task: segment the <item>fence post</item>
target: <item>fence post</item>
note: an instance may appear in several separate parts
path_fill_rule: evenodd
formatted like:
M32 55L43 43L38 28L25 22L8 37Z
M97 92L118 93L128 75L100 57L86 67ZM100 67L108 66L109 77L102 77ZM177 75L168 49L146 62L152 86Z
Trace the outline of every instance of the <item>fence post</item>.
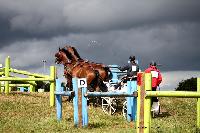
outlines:
M145 97L144 102L144 127L145 125L144 129L144 133L150 133L151 129L151 116L152 118L151 113L151 97ZM152 80L151 73L145 73L145 78L144 76L145 80L145 84L144 82L145 86L145 91L151 91L152 89Z
M138 133L139 130L139 126L140 112L140 101L141 89L140 85L137 85L137 90L138 94L137 101L137 110L136 123L136 129Z
M85 97L85 95L87 92L87 87L83 87L82 90L82 126L84 127L88 127L88 112L87 101L87 97Z
M61 120L62 118L62 96L60 95L56 95L56 104L57 116L57 120ZM56 92L61 92L62 87L61 89L61 83L60 79L56 79Z
M55 80L56 74L55 73L56 71L55 66L50 66L50 78L54 80L52 81L50 81L50 106L54 106L55 104L55 97L54 93L55 89Z
M73 99L74 113L74 126L77 127L78 127L79 122L78 113L78 89L77 82L77 78L72 78L72 80L74 95L75 95Z
M199 131L200 128L200 98L197 98L197 127ZM200 92L200 78L197 78L197 92Z
M6 78L9 77L10 61L10 57L8 56L5 61L5 76ZM5 81L5 94L8 94L9 92L9 81Z
M144 122L144 108L145 104L144 106L145 92L144 74L145 75L143 72L142 74L139 78L141 79L139 79L140 83L141 84L139 89L138 90L138 108L137 112L138 110L138 116L140 117L137 117L137 124L135 125L139 125L137 127L137 133L144 133L144 127L145 129Z
M3 93L4 93L4 88L5 90L4 85L2 85L2 81L0 81L0 92ZM3 82L4 84L4 81Z
M136 116L137 110L137 97L130 97L134 100L132 100L133 104L132 110L133 118L132 116L133 121L136 121L137 115ZM137 81L131 81L132 95L136 90L137 92Z
M34 85L35 81L28 81L31 82L30 87L30 92L35 92L35 86ZM31 78L36 78L33 76L28 76Z
M152 90L152 86L151 81L152 83L151 73L142 73L139 80L140 84L139 82L140 87L138 87L138 91L137 108L137 124L136 122L137 129L137 133L150 133L151 117L151 98L149 97L145 97L146 95L146 91L150 91Z
M135 97L127 97L127 120L128 122L133 121L137 120L136 119L136 111L137 105L136 101L137 101ZM137 82L135 81L128 81L127 84L127 93L129 94L133 94L134 91L137 91Z
M132 104L131 99L132 101L131 97L127 97L127 121L130 122L131 122L132 118ZM131 88L131 82L129 81L127 81L127 93L130 94L131 94L131 90L132 86Z

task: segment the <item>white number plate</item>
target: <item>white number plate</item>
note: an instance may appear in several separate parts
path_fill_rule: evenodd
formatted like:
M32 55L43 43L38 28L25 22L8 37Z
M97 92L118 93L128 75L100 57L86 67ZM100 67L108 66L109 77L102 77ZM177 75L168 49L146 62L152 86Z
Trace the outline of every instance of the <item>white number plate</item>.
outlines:
M132 71L136 71L136 66L132 66Z
M151 71L152 77L158 78L158 72L156 71Z

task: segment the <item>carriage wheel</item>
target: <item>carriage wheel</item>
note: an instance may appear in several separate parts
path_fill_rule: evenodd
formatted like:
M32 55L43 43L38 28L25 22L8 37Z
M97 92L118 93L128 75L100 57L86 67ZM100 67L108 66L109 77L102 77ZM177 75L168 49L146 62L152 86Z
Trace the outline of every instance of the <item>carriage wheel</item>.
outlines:
M127 102L126 100L123 104L122 112L123 114L123 116L126 120L127 118Z
M102 107L103 111L107 114L112 115L114 114L116 110L113 105L114 105L113 102L113 98L107 97L102 97Z

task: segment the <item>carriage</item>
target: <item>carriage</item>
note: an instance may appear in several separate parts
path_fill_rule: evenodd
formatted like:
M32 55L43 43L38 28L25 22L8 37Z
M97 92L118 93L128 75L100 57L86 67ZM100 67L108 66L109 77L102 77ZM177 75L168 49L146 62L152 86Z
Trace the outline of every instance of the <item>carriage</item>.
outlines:
M122 110L122 113L125 119L126 119L127 113L127 103L126 98L122 97L101 97L102 99L102 104L101 106L103 111L107 114L112 115L117 112L121 112ZM123 83L122 81L125 76L126 76L126 72L123 72L118 69L118 65L109 65L112 75L112 79L107 82L105 82L106 86L108 87L108 91L111 92L127 92L127 83ZM116 89L115 90L115 85L119 84L117 83L121 83L120 87Z

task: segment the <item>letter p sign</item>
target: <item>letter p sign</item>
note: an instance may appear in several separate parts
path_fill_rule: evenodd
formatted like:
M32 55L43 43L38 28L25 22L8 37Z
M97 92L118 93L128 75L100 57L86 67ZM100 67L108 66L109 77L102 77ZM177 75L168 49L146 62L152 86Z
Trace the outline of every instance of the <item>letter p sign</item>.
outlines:
M79 78L78 81L78 88L85 87L87 87L87 83L86 78Z

